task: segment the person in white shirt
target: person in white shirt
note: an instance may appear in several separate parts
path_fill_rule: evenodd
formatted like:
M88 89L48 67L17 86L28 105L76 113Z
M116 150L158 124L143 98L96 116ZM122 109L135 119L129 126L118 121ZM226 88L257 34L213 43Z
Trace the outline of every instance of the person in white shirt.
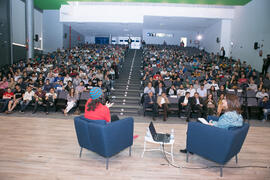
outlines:
M169 90L168 89L168 94L169 96L173 96L176 95L177 92L175 86L173 85L172 84Z
M72 78L68 75L70 74L67 74L64 79L64 83L65 85L70 81L72 81Z
M200 87L199 81L197 80L196 80L194 85L194 89L197 91Z
M253 79L251 79L249 84L248 85L247 91L248 90L252 90L256 92L257 92L257 87L258 89L257 84L255 84Z
M163 121L166 121L166 119L168 116L167 117L168 111L168 104L170 103L167 97L165 92L162 92L162 95L157 97L157 103L160 108L163 108L164 113L163 114Z
M212 85L211 82L208 81L208 83L205 79L204 83L204 87L207 91L208 90L210 89Z
M265 88L263 88L262 91L257 92L256 97L260 99L261 99L266 96L269 97L268 93L265 92Z
M207 92L206 87L205 89L203 84L202 83L199 89L197 89L197 91L199 95L199 97L204 98L208 97L207 96Z
M193 97L196 91L193 87L193 83L192 85L191 83L189 89L187 89L187 92L190 92L190 97Z
M153 92L151 93L155 94L155 90L152 86L152 84L150 81L147 86L147 87L144 88L144 93L146 93Z
M186 90L184 88L183 84L181 84L179 89L177 91L177 96L182 97L180 96L185 96Z
M184 109L185 111L185 113L187 117L187 121L189 120L190 112L190 104L189 100L190 96L190 92L186 92L185 96L180 97L178 102L179 112L179 117L181 117L181 114Z
M54 103L57 97L57 93L55 92L54 88L51 88L49 92L47 94L46 92L45 98L46 110L46 114L50 113L48 111L50 107L54 107L55 104Z
M34 91L33 91L31 86L29 86L28 85L27 90L24 95L23 97L23 101L20 102L21 106L21 111L19 112L24 112L28 105L32 102L33 102L33 98L35 94Z
M212 80L212 82L211 86L214 86L216 91L219 90L219 87L215 80Z
M164 68L160 73L163 78L167 73L167 70Z

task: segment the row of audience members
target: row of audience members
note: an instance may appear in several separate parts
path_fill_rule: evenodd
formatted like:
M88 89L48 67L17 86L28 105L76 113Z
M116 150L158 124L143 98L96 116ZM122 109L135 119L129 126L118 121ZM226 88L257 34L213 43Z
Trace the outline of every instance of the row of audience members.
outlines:
M10 65L9 67L3 68L0 72L0 96L2 103L1 112L11 113L18 104L21 108L20 111L23 112L29 104L34 104L34 113L36 112L39 106L43 106L47 114L49 107L53 105L60 91L64 91L68 92L67 99L67 103L66 108L62 111L66 114L75 106L80 94L84 91L88 91L93 87L100 87L105 95L106 96L110 95L111 90L114 90L114 81L119 77L119 69L124 58L126 47L124 46L109 46L87 45L79 48L77 47L70 50L63 50L38 57Z
M168 111L167 105L163 104L170 104L168 97L180 97L178 102L179 114L185 109L186 115L188 120L190 116L190 112L195 111L201 116L205 117L207 115L220 114L219 105L222 101L223 98L228 92L238 94L238 96L242 96L246 92L252 92L252 96L259 99L259 104L264 110L265 113L267 109L266 105L268 101L270 82L270 76L268 73L264 76L261 75L249 65L244 62L227 59L221 58L213 53L209 55L205 52L199 52L195 49L164 46L151 46L153 45L144 47L144 67L142 75L143 86L145 83L144 93L150 95L146 96L146 103L152 95L154 100L151 100L149 106L153 107L154 117L157 112L157 107L163 107L164 111ZM166 99L161 105L157 99L162 98ZM265 114L264 119L268 118Z

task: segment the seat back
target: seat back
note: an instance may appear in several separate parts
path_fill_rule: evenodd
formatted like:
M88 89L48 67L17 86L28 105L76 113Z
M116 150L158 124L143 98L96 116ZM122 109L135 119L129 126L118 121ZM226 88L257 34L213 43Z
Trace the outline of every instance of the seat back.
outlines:
M233 156L237 155L240 151L247 134L249 126L246 122L242 127L229 129L229 130L211 126L196 122L191 122L188 124L187 141L187 150L194 153L207 159L223 165L227 163Z
M57 97L57 99L61 99L66 100L67 98L67 96L68 92L64 90L60 91L59 90Z
M92 141L90 141L90 139L88 125L90 123L105 125L106 123L106 121L99 120L97 121L89 120L85 118L83 117L85 116L79 116L74 118L74 123L77 136L78 144L79 142L80 147L85 148L91 150L92 150L93 146Z
M107 124L105 120L90 120L83 117L85 116L74 117L75 128L79 145L83 148L90 150L104 157L110 157L118 153L122 150L132 145L133 143L133 135L134 121L131 117L123 119L118 120Z
M83 91L80 95L79 101L80 100L88 100L90 97L89 91Z

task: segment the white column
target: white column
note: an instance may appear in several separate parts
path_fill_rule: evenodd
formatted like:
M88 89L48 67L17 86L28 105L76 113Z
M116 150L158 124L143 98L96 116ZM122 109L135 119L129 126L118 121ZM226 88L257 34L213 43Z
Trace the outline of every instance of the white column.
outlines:
M26 10L25 9L26 15L26 43L28 48L27 53L27 59L29 58L33 58L34 54L34 21L34 0L26 0L26 6L25 4Z
M231 20L223 19L221 22L221 27L220 48L223 47L224 47L226 54L226 55L224 56L229 57L232 55L231 52Z

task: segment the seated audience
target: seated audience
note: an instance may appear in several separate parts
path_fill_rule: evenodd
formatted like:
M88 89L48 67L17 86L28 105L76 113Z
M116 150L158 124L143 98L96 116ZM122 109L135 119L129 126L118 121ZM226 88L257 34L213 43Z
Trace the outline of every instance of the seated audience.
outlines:
M211 115L211 116L216 114L217 105L213 98L213 95L212 94L208 94L207 98L204 103L204 106L206 110L206 116Z
M171 96L177 95L177 91L174 85L170 85L172 86L169 88L168 87L167 93L170 97Z
M190 92L186 92L185 96L182 96L180 97L178 102L179 112L180 118L181 116L181 114L184 109L185 111L186 117L187 117L186 121L189 121L190 111L190 99L189 101L190 96Z
M12 112L19 103L20 105L21 100L22 101L24 93L24 89L23 91L18 83L15 87L14 96L14 98L13 99L9 101L8 108L9 109L5 112L8 114Z
M50 107L54 107L55 105L55 101L57 97L57 93L55 92L54 88L52 88L49 90L50 91L46 93L45 98L46 110L46 114L49 114L49 109Z
M155 90L157 96L161 96L163 92L164 93L166 94L166 90L162 83L161 82L158 84L158 88L157 86Z
M182 97L180 96L185 96L186 90L185 91L184 87L182 83L179 88L178 90L177 88L177 96Z
M249 84L248 85L247 90L252 90L256 92L257 92L258 88L257 83L256 85L253 79L251 79Z
M147 86L147 87L144 88L144 93L146 93L153 92L151 93L155 94L155 90L153 86L152 88L152 84L150 81Z
M168 115L168 104L170 103L165 92L162 92L162 95L157 97L157 104L158 104L160 108L162 108L164 113L163 116L163 121L166 121L167 116L168 117L167 113Z
M67 116L68 112L74 107L75 107L78 99L78 95L75 93L75 89L73 88L71 88L67 96L67 105L65 109L63 111L65 116Z
M266 96L269 97L268 92L267 94L265 88L262 88L262 90L258 92L257 91L256 97L260 99L261 99Z
M199 97L199 95L197 91L195 94L194 92L194 97L191 97L190 102L192 112L193 111L197 111L199 117L202 117L203 115L203 99ZM187 122L189 119L189 115L187 118Z
M24 93L23 100L20 104L21 104L21 112L24 112L28 105L34 101L35 92L33 91L31 86L28 86L26 92Z
M9 103L9 101L13 99L14 97L14 93L12 92L10 86L9 88L8 86L7 91L4 92L2 99L0 99L0 102L4 102L3 103L2 107L0 111L2 113L3 111L4 113Z
M152 91L151 91L147 93L149 94L145 96L144 101L144 106L147 108L152 108L152 113L153 111L152 116L153 120L156 120L157 114L158 116L158 111L157 100L156 95L155 97Z
M42 87L38 87L37 91L36 91L34 96L35 102L34 111L33 109L33 113L34 115L37 111L39 107L44 107L46 105L45 102L45 98L46 92L42 90Z
M263 109L263 113L264 117L262 121L264 122L268 120L268 116L270 113L270 101L268 96L264 96L266 97L263 97L260 103L260 107Z
M200 88L197 89L197 91L199 95L199 97L203 98L204 100L207 96L207 91L205 87L204 89L204 84L202 84L201 83Z

